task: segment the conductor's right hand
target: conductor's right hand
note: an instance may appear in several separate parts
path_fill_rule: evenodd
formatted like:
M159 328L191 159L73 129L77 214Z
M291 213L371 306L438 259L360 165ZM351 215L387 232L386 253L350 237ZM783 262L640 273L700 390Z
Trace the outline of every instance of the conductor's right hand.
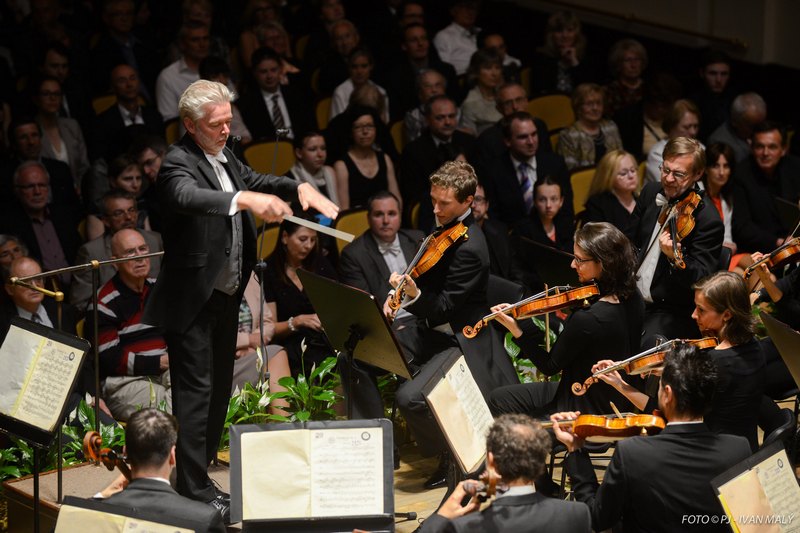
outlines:
M249 209L257 216L270 223L275 222L282 222L284 215L292 215L292 211L289 205L278 197L274 195L261 193L253 191L244 191L237 197L237 204L240 209Z

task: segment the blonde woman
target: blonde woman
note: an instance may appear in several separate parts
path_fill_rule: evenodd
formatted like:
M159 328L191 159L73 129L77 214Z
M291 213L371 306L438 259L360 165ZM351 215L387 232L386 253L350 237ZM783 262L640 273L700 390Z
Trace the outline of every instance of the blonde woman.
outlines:
M612 150L603 157L599 163L589 190L589 198L585 205L586 209L583 218L583 222L610 222L624 233L628 229L636 203L636 199L640 183L637 164L633 155L623 150Z

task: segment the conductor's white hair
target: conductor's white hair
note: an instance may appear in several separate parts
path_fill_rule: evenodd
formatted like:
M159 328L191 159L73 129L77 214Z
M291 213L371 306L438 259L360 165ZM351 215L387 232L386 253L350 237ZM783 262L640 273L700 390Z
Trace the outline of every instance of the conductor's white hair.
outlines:
M182 122L184 118L189 118L193 123L200 119L205 115L205 106L210 104L215 105L233 102L235 98L235 94L222 83L206 80L199 80L194 82L185 90L180 99L179 104L179 115Z

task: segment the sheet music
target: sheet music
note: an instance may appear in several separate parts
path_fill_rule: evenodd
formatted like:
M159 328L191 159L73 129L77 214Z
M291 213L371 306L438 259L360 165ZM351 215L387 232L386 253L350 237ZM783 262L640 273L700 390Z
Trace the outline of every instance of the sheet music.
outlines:
M311 485L312 517L338 516L374 515L383 513L383 430L379 427L372 428L351 428L316 430L311 431Z
M75 348L12 325L0 352L0 362L5 362L0 385L0 411L22 421L42 429L52 431L57 423L61 410L80 367L82 356Z
M62 505L59 511L58 518L54 533L71 533L77 531L90 531L94 533L192 533L194 530L155 523L145 520L67 505Z

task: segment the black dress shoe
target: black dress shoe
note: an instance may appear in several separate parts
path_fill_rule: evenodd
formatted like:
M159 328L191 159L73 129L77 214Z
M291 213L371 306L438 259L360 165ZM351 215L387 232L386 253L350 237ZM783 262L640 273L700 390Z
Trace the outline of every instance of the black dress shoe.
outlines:
M224 496L217 496L207 503L214 508L221 514L223 522L226 526L231 524L230 505L230 499L225 500Z
M215 492L215 498L219 498L230 507L230 500L231 498L229 493L223 491L220 486L219 483L212 479L212 485Z
M449 454L442 454L440 457L440 462L433 474L425 481L423 486L427 490L433 489L445 486L447 483L447 473L450 465Z

